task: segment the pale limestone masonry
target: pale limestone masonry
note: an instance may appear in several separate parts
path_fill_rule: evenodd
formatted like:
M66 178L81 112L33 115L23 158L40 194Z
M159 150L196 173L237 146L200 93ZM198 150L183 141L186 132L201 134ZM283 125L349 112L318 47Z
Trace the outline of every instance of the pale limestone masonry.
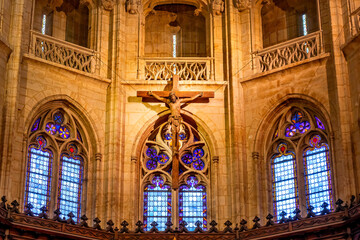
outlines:
M213 91L216 95L206 103L189 104L183 111L183 115L194 121L209 149L210 159L208 194L208 219L224 223L227 219L238 222L243 218L249 219L256 215L264 221L266 215L273 210L270 164L272 134L278 117L290 106L302 106L320 114L328 127L327 141L330 147L334 199L349 199L351 194L360 194L360 0L312 0L308 25L318 39L313 43L304 41L300 14L306 13L305 0L257 1L253 0L248 4L241 1L224 0L224 12L211 8L207 0L175 0L171 2L162 0L126 1L105 1L81 0L80 4L88 8L88 26L81 25L82 31L87 31L88 38L81 41L86 48L65 41L71 32L67 27L67 9L58 10L63 4L62 0L43 1L39 0L0 0L0 196L6 195L8 199L17 199L23 207L27 158L30 130L36 118L49 109L61 108L68 109L83 128L88 147L82 209L90 218L111 219L118 225L124 219L133 224L142 217L142 184L140 162L143 145L158 119L170 113L164 104L143 102L141 98L136 97L137 91L157 91L170 90L166 79L145 80L147 57L156 62L172 57L172 34L188 38L178 43L178 50L184 44L187 55L173 61L192 63L198 61L206 61L206 79L197 79L192 75L180 80L180 91ZM178 29L172 12L163 10L156 12L156 5L187 4L193 6L195 14L206 22L193 24L204 29L193 30L190 24ZM258 58L263 50L277 56L263 61L284 61L269 69L262 69ZM286 52L279 51L291 42L296 58L290 61ZM81 63L73 65L74 58L89 61L89 70L84 72ZM46 36L41 35L44 13L47 17ZM38 36L36 55L34 51L34 36ZM71 57L64 53L76 51L80 55ZM52 193L51 205L55 209L56 197ZM312 44L316 44L316 53L310 54ZM187 13L183 19L191 19L192 14ZM125 5L131 6L131 11L126 11ZM157 39L157 46L149 36ZM198 68L187 72L200 72ZM167 72L173 72L171 64ZM149 18L153 25L147 26ZM191 39L193 33L197 40ZM57 59L61 55L61 64Z

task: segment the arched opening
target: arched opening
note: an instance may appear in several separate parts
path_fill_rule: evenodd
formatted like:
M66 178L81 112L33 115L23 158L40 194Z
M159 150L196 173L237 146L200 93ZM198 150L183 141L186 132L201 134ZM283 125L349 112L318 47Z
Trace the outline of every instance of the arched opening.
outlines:
M88 41L89 29L89 9L86 5L82 4L76 9L67 14L66 25L66 29L65 40L84 47L89 47Z
M196 7L191 5L183 4L164 4L155 6L153 10L146 16L145 25L145 57L204 57L208 55L207 51L206 30L206 22L204 16L200 14L195 14Z
M264 48L295 38L306 35L319 30L318 15L316 0L302 1L298 0L294 1L286 0L270 0L262 7L261 12L262 25L263 45Z

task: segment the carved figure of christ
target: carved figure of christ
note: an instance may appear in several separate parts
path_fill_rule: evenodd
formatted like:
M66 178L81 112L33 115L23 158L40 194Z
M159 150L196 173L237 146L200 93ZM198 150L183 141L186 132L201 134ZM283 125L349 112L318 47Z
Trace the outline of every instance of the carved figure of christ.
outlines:
M149 92L141 91L137 92L137 96L140 97L147 98L151 97L151 99L155 98L155 100L166 103L169 107L171 112L168 121L171 127L172 139L172 188L175 190L179 188L179 143L180 137L179 139L180 126L182 121L181 112L181 107L184 105L196 100L212 98L214 97L214 92L184 92L178 91L178 84L179 76L175 75L173 77L173 84L171 92L163 91L154 92L150 91Z

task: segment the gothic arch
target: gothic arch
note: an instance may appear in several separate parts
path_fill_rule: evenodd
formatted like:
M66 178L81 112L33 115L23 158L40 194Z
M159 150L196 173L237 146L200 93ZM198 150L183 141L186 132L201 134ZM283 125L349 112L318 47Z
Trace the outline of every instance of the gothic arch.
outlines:
M200 14L202 14L205 18L208 14L208 10L209 6L210 3L203 0L180 0L182 1L177 1L176 4L183 4L190 5L196 7ZM141 9L143 10L142 12L143 16L147 16L157 5L170 4L174 4L174 1L166 0L147 0L142 3L143 8Z
M272 190L271 175L272 163L268 160L273 158L274 154L280 151L276 149L284 142L289 150L293 153L297 162L302 161L304 150L309 148L310 137L319 136L322 142L327 143L330 149L329 154L330 158L329 163L332 177L336 175L336 171L333 162L333 145L331 121L329 116L322 104L307 96L303 95L290 95L279 100L275 107L271 108L263 119L256 133L253 145L254 152L258 153L259 158L259 162L253 162L258 165L257 175L260 180L257 185L259 196L262 196L260 207L263 212L272 209L271 202ZM297 111L303 112L305 116L304 120L309 121L310 124L303 135L298 136L295 145L290 136L285 136L285 128L290 124L284 119L291 119L291 114ZM326 130L322 131L317 122L316 118L321 119L321 124L324 123ZM332 181L331 187L333 196L337 185ZM303 176L299 175L302 186L304 186ZM277 129L283 129L284 132L279 133ZM301 201L304 205L304 194ZM300 170L305 166L299 166Z
M57 96L53 96L47 99L44 99L31 111L26 120L24 128L23 155L24 162L28 165L30 160L28 156L30 151L28 148L30 145L35 144L38 137L43 137L53 151L53 159L51 167L51 191L49 208L52 210L60 206L60 194L60 190L56 186L62 184L61 175L65 171L70 170L62 170L64 158L78 159L80 175L79 181L81 181L81 193L79 197L81 208L78 208L77 216L78 220L81 213L87 210L90 216L94 211L94 207L95 199L91 197L96 190L94 182L97 178L96 174L99 146L98 136L94 130L91 119L84 109L79 104L67 97L62 99ZM53 122L57 113L61 113L64 120L57 132L53 134L49 132L48 124ZM23 184L21 189L25 189L28 180L26 174L29 170L24 163L22 171ZM21 192L22 200L27 192ZM63 137L64 132L70 137ZM60 133L61 129L66 129L66 131ZM89 195L90 191L93 194Z

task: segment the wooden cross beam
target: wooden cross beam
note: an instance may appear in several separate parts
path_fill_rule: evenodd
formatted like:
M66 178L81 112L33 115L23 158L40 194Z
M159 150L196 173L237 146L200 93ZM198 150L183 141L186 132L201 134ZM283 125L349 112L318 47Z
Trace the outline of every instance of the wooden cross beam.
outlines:
M184 92L178 90L178 86L179 76L175 75L174 74L172 84L172 91L154 91L156 92L138 91L137 93L137 97L142 97L143 101L150 102L162 102L166 103L169 107L171 111L168 121L171 127L172 137L172 188L175 190L179 188L179 144L180 139L179 136L179 131L182 120L181 113L181 108L183 104L186 104L198 102L208 102L210 98L214 98L214 92L202 92L188 91Z

